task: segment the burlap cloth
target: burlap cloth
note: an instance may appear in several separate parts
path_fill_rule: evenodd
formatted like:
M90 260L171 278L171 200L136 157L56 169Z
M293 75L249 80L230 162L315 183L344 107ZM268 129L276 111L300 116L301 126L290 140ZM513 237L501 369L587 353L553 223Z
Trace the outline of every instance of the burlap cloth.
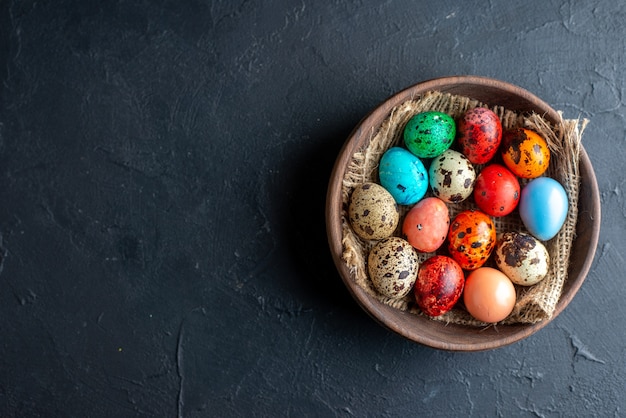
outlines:
M555 127L538 114L521 115L497 106L492 109L500 117L503 128L526 127L539 133L547 140L551 153L550 165L545 175L553 178L563 184L569 199L569 208L565 224L555 238L544 243L550 255L550 269L547 277L539 283L530 287L516 286L517 300L513 313L501 323L534 323L551 318L566 280L571 246L574 239L578 212L578 196L580 180L578 165L581 137L588 120L561 120ZM378 163L383 153L392 146L404 146L402 137L404 126L413 115L422 111L433 110L443 112L457 119L468 109L485 105L470 98L435 92L428 92L420 97L404 102L393 109L377 131L372 133L368 145L354 154L344 177L342 191L343 207L347 208L352 189L357 185L369 181L378 182ZM419 315L423 315L415 303L412 292L404 298L395 300L384 297L375 290L367 274L367 256L376 241L363 240L352 232L345 209L342 215L343 239L343 259L349 268L356 283L369 294L383 303ZM487 325L472 318L462 305L462 299L453 310L433 319L446 322L474 326ZM493 218L498 234L508 231L526 231L516 210L506 217ZM471 196L466 201L456 204L448 204L451 219L462 210L476 208ZM395 236L401 236L402 219L410 207L400 206L401 217ZM434 254L418 254L422 262ZM445 254L446 243L438 252ZM481 166L474 166L479 173ZM492 259L486 265L494 265ZM522 186L528 181L521 180Z

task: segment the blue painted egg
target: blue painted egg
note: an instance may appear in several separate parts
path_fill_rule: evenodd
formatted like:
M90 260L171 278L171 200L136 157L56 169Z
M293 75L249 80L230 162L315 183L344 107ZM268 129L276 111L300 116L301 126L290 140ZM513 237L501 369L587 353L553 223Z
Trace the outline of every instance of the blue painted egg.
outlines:
M519 206L519 210L520 216L525 226L530 233L540 240L546 241L557 235L566 220L568 209L568 200L566 192L560 183L552 178L544 177L540 177L530 181L521 191Z
M429 184L427 171L420 159L406 149L398 147L392 147L384 153L380 161L379 168L379 173L380 183L394 198L397 203L401 205L410 205L414 204L424 197Z

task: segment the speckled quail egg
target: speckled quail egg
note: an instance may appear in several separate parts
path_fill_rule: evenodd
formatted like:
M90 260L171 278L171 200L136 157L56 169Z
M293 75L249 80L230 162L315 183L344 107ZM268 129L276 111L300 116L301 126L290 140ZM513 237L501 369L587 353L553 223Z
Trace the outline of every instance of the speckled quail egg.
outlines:
M385 296L395 299L404 297L410 292L416 281L419 268L419 262L417 254L411 245L404 239L397 237L389 237L379 242L373 247L368 256L368 271L371 281L378 292Z
M494 257L497 265L500 270L507 275L512 282L519 285L528 286L536 284L546 277L548 272L550 259L549 254L544 245L530 234L519 232L507 232L502 235L497 244Z
M392 195L383 187L375 183L364 183L356 187L352 193L348 210L349 220L356 234L365 239L372 239L376 240L386 238L392 235L398 225L399 219L399 212L398 207Z
M429 170L429 181L433 194L448 203L457 203L463 201L472 194L476 178L476 173L472 164L464 155L457 151L453 150L447 150L439 156L432 160Z

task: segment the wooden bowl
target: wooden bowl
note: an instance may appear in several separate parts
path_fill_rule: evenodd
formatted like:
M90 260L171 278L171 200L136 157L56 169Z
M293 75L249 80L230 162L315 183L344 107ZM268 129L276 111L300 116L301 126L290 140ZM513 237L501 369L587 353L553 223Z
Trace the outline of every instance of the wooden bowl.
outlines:
M491 106L499 105L516 112L536 112L552 123L556 123L559 118L559 114L546 103L526 90L508 83L488 78L472 76L455 76L435 79L416 84L392 96L363 119L351 134L338 155L329 184L326 206L327 235L334 262L345 284L360 306L380 324L412 341L434 348L453 351L483 351L509 345L533 334L548 324L568 305L584 281L593 261L599 237L601 212L599 191L593 168L585 150L581 147L579 167L581 177L576 238L572 245L568 275L554 313L551 319L532 324L499 325L495 327L480 328L454 324L448 324L387 306L369 295L355 282L342 258L342 179L352 155L368 141L370 133L376 130L394 107L429 91L436 91L470 97Z

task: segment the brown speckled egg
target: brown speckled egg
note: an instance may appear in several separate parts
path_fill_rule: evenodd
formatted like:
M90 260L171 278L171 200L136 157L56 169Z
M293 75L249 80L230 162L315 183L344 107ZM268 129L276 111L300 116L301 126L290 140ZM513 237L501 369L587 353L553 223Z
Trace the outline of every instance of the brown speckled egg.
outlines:
M495 252L495 261L499 269L508 276L512 282L519 285L528 286L534 285L544 279L548 274L550 259L548 251L542 243L532 236L528 234L519 232L505 232L498 241Z
M375 183L364 183L356 187L352 193L348 210L349 220L352 227L356 234L365 239L372 240L378 240L391 236L397 227L399 220L399 212L398 207L392 195L383 187Z
M429 168L429 183L434 195L438 197L442 200L449 203L457 203L463 201L471 195L476 181L476 172L471 162L464 155L457 151L452 150L448 150L433 160Z
M419 267L419 263L417 255L414 249L406 240L396 237L390 237L379 242L370 252L368 256L368 270L370 278L374 286L381 294L394 299L404 297L410 292L414 285L417 277Z

